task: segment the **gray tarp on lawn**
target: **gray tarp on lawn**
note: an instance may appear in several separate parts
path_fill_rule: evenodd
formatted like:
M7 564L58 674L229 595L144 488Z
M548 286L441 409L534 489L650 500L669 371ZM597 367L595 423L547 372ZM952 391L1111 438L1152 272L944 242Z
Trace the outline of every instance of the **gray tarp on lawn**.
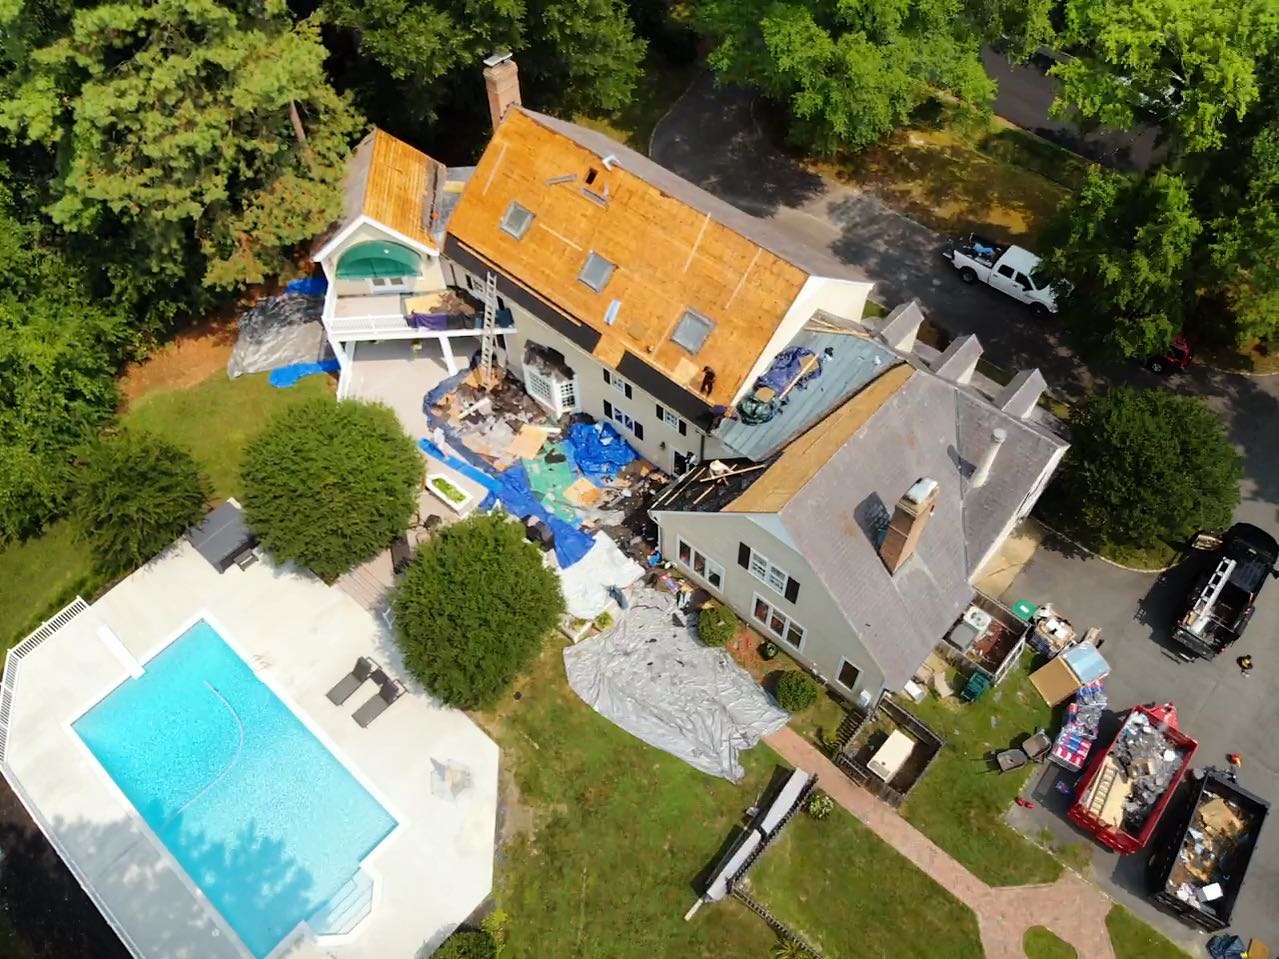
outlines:
M615 628L565 650L564 657L568 681L576 693L599 713L644 742L668 752L704 772L738 782L744 774L737 755L784 725L789 717L723 649L708 648L695 638L671 596L646 587L638 590Z
M228 365L228 376L233 379L247 373L265 372L289 364L318 362L332 355L321 320L324 299L296 294L284 294L279 296L262 298L238 317L238 339Z

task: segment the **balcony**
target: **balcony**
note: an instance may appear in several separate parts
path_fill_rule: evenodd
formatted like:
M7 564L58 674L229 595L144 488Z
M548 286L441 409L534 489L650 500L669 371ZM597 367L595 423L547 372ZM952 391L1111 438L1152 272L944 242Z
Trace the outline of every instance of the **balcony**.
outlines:
M348 295L335 294L326 306L325 321L327 327L338 339L368 339L417 338L475 334L482 318L472 304L451 290L440 290L426 293L391 293ZM429 320L412 326L408 318L412 314L429 317Z

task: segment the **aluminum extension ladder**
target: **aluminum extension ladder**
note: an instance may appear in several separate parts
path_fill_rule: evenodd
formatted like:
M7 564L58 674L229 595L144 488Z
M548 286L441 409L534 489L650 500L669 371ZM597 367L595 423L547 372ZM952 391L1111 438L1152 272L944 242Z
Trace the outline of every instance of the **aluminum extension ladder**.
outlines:
M492 371L496 329L497 295L497 275L490 270L486 276L484 294L484 306L482 332L481 354L479 368L479 380L484 389L491 389L495 385Z

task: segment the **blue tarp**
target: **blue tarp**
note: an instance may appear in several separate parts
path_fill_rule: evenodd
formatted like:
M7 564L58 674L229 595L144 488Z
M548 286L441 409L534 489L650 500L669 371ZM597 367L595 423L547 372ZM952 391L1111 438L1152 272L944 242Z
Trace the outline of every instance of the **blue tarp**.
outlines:
M1222 934L1212 937L1207 944L1207 950L1212 959L1243 959L1247 951L1247 944L1240 936L1231 934Z
M335 358L313 363L298 363L288 365L271 370L268 378L271 385L278 388L287 388L293 386L303 377L322 373L337 373L340 369L339 361Z
M592 425L575 422L569 429L568 440L574 461L581 472L589 477L611 477L621 468L638 458L638 454L618 433L610 423Z
M533 516L547 523L554 536L554 548L559 566L565 569L580 561L594 545L591 537L545 509L531 487L524 467L519 465L495 476L457 457L449 455L428 439L422 438L417 443L423 452L483 486L489 493L481 507L487 509L499 502L508 513L521 519Z
M309 296L320 297L325 295L328 286L327 281L323 276L318 277L311 277L294 280L286 284L286 292Z
M778 395L795 381L795 389L801 389L810 381L821 374L820 363L796 381L802 369L804 359L815 355L813 351L804 347L791 347L780 352L773 361L769 369L756 381L756 385L770 387Z

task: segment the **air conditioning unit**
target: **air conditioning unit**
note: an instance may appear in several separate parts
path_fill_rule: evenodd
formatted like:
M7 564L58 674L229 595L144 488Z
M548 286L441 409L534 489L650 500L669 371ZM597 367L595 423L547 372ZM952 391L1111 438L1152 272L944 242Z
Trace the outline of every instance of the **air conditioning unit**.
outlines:
M992 620L991 614L974 605L970 605L965 611L962 617L963 621L975 629L979 636L984 633L989 626Z

